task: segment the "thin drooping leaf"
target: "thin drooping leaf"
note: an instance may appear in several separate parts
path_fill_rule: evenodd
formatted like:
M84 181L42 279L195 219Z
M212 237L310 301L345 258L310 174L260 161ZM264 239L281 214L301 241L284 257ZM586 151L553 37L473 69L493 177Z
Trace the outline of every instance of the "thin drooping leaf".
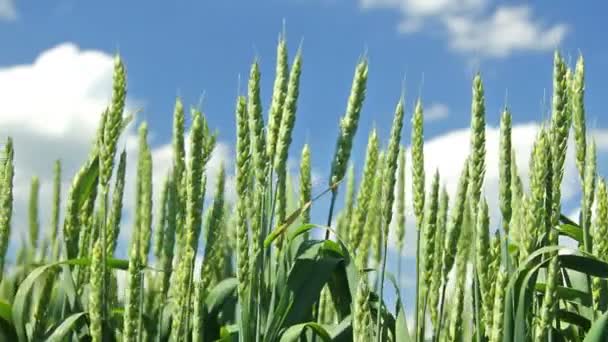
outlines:
M53 332L46 340L48 342L60 342L65 340L65 339L72 330L76 328L76 325L81 317L83 317L87 314L84 312L80 312L71 315L64 320Z
M556 228L560 235L568 236L578 242L579 244L583 242L583 234L582 230L579 226L571 224L562 224L556 227Z

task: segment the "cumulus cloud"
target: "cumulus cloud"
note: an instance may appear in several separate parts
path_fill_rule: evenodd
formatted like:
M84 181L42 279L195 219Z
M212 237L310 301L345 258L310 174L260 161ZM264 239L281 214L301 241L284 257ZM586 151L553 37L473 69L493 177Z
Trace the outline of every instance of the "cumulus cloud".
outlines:
M426 141L424 146L425 164L425 172L427 176L427 190L431 181L430 177L437 169L440 174L441 185L445 186L450 195L450 200L452 205L456 193L459 177L466 158L469 154L470 138L470 130L466 128L452 131ZM484 186L484 194L487 199L490 210L491 224L492 229L498 229L500 221L500 217L498 193L499 185L498 155L499 149L499 128L488 126L486 130L486 170ZM538 132L540 125L536 123L524 123L514 125L512 129L513 147L515 151L519 173L526 189L528 185L530 156L533 144ZM570 139L565 164L565 173L562 185L562 203L577 200L580 189L577 170L575 164L573 139ZM415 220L413 214L411 191L411 167L406 170L406 243L403 255L408 258L415 255ZM608 134L608 130L597 129L595 136ZM395 249L396 238L389 241ZM408 159L412 155L408 146ZM411 166L410 161L406 162Z
M532 17L531 9L527 6L517 6L513 7L499 7L491 16L477 20L465 15L449 16L443 20L450 36L450 46L457 50L495 57L505 57L516 51L544 51L553 49L559 45L567 32L567 26L563 24L557 24L549 27L545 27Z
M101 113L111 96L111 77L113 61L111 56L99 51L82 51L77 46L67 43L55 47L40 54L31 64L17 65L0 69L0 91L3 95L3 101L0 101L0 125L3 142L7 134L13 138L15 149L15 204L13 222L13 234L19 236L25 230L27 213L26 207L30 178L36 174L41 180L40 206L43 210L41 220L43 231L48 221L49 214L46 209L51 198L53 161L57 158L61 158L64 178L63 193L67 191L68 185L67 178L72 177L87 156Z
M72 43L64 43L43 52L31 63L0 68L0 92L4 96L0 104L0 138L3 143L7 134L13 138L15 149L14 210L12 248L19 243L19 237L23 237L27 229L27 206L30 180L35 174L41 180L40 211L41 232L46 233L50 216L53 162L58 158L62 161L62 196L65 201L71 179L86 159L95 135L101 114L111 98L113 61L113 56L102 51L82 50ZM119 247L124 249L129 238L132 225L130 213L134 203L136 160L138 152L135 126L132 122L118 144L119 151L125 148L128 156L127 179L124 201L125 205ZM155 197L159 194L163 179L171 162L171 144L153 144L153 178ZM212 194L216 175L222 162L226 162L229 175L232 165L230 147L219 141L207 168L209 178L207 194ZM134 100L129 96L127 112L132 112ZM233 189L229 176L227 189ZM150 140L154 143L154 132L150 132ZM229 199L235 196L229 192Z
M389 9L398 10L401 14L401 20L398 26L400 32L408 34L418 32L427 26L432 25L439 26L441 33L445 35L449 45L453 50L481 57L506 57L516 52L529 51L543 51L553 49L559 45L567 33L569 27L562 23L547 25L533 15L531 7L527 5L505 5L491 6L490 0L459 0L455 1L443 0L360 0L360 4L363 9Z
M17 16L16 8L14 0L0 0L0 20L14 20L18 17Z

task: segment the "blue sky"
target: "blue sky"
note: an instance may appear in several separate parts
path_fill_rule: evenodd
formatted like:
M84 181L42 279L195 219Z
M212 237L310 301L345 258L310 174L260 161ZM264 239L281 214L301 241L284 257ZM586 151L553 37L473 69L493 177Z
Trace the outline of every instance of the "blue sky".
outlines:
M453 192L468 142L472 76L479 70L485 82L488 129L488 177L485 190L491 204L496 195L496 144L499 113L506 102L513 111L518 162L525 177L530 146L539 123L549 110L553 51L557 47L573 64L580 51L584 54L587 68L586 104L588 121L598 142L600 164L605 163L608 150L608 120L602 111L608 73L608 47L602 38L607 25L601 14L608 9L601 1L585 6L574 6L568 1L541 2L473 0L355 0L179 1L115 1L89 2L66 0L40 2L0 0L0 91L0 136L13 135L17 145L17 199L14 235L24 232L24 207L29 179L34 173L42 178L42 200L49 197L52 160L61 156L67 177L71 177L85 156L100 113L110 93L111 56L118 51L127 65L130 109L142 109L137 121L148 120L155 153L155 183L160 182L168 161L171 115L176 95L181 96L187 106L201 104L212 126L220 132L220 145L210 172L224 159L229 164L234 141L234 96L242 92L251 62L258 56L262 70L262 96L267 110L274 76L276 40L285 23L291 59L301 43L304 63L292 153L298 153L304 143L310 143L319 191L325 186L339 120L345 108L355 65L361 55L369 56L369 83L353 157L358 175L369 130L375 126L386 139L394 108L405 80L407 112L403 143L408 145L412 104L420 94L426 109L427 169L439 168L445 185ZM574 212L578 206L577 181L572 162L566 169L565 211ZM133 127L123 141L134 157ZM326 211L324 207L315 211L318 218Z

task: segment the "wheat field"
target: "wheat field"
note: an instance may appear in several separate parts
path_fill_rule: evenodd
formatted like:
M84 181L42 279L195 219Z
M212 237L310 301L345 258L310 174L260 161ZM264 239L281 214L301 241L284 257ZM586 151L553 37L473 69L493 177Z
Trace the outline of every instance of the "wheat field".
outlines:
M424 106L419 97L410 112L404 94L396 100L390 135L381 138L376 130L357 132L367 87L368 62L365 56L357 62L345 111L340 120L334 153L323 191L313 191L310 147L291 145L296 120L303 54L300 48L290 61L286 39L282 35L277 46L277 61L273 89L260 90L260 67L257 60L252 63L245 92L237 97L234 106L236 130L234 175L221 166L213 186L207 184L207 166L219 138L200 109L194 107L188 112L179 97L175 103L172 132L172 165L161 187L152 189L152 156L146 122L139 122L137 155L119 151L118 141L134 117L124 109L127 95L127 70L120 56L115 57L112 98L102 115L88 158L75 175L63 175L60 162L54 165L53 203L39 203L40 182L34 175L29 196L29 224L27 228L13 225L14 174L28 171L13 168L14 150L10 136L3 141L0 171L0 341L358 341L506 341L608 341L608 192L606 182L597 172L596 146L586 127L584 100L585 65L582 56L570 67L556 51L553 62L553 84L550 117L543 122L534 142L529 165L519 165L512 144L512 114L507 106L501 113L486 113L482 75L477 73L472 82L469 153L462 170L457 190L450 194L442 184L440 171L425 174ZM574 222L561 213L561 192L567 148L573 148L580 182L581 214ZM394 244L399 255L405 251L407 238L416 246L414 298L401 297L401 262L396 269L387 266L387 254ZM487 154L498 154L500 220L492 220L484 186ZM127 162L136 165L136 194L133 225L125 226L123 200ZM500 140L498 152L486 149L486 115L500 115ZM368 135L363 164L353 165L351 155L355 136ZM116 258L119 231L131 230L127 259ZM23 230L27 239L14 256L7 256L8 244ZM406 235L406 197L414 211L415 235ZM236 200L229 199L227 178L233 176ZM261 91L273 94L267 109L262 107ZM290 174L288 160L299 160L298 175ZM62 179L71 179L69 193L60 193ZM39 211L51 212L51 222L39 222ZM312 208L326 212L321 221L311 215ZM320 198L327 199L328 208L318 208ZM526 166L529 179L520 178ZM288 152L301 148L300 156Z

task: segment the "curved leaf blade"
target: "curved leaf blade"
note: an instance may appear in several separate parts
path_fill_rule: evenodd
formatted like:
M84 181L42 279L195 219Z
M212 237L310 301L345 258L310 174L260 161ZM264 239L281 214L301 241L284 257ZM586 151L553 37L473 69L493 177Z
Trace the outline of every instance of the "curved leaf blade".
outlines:
M48 342L60 342L64 340L70 331L71 332L75 327L75 325L79 320L82 317L87 314L84 312L80 312L71 315L64 320L53 332L47 339Z

